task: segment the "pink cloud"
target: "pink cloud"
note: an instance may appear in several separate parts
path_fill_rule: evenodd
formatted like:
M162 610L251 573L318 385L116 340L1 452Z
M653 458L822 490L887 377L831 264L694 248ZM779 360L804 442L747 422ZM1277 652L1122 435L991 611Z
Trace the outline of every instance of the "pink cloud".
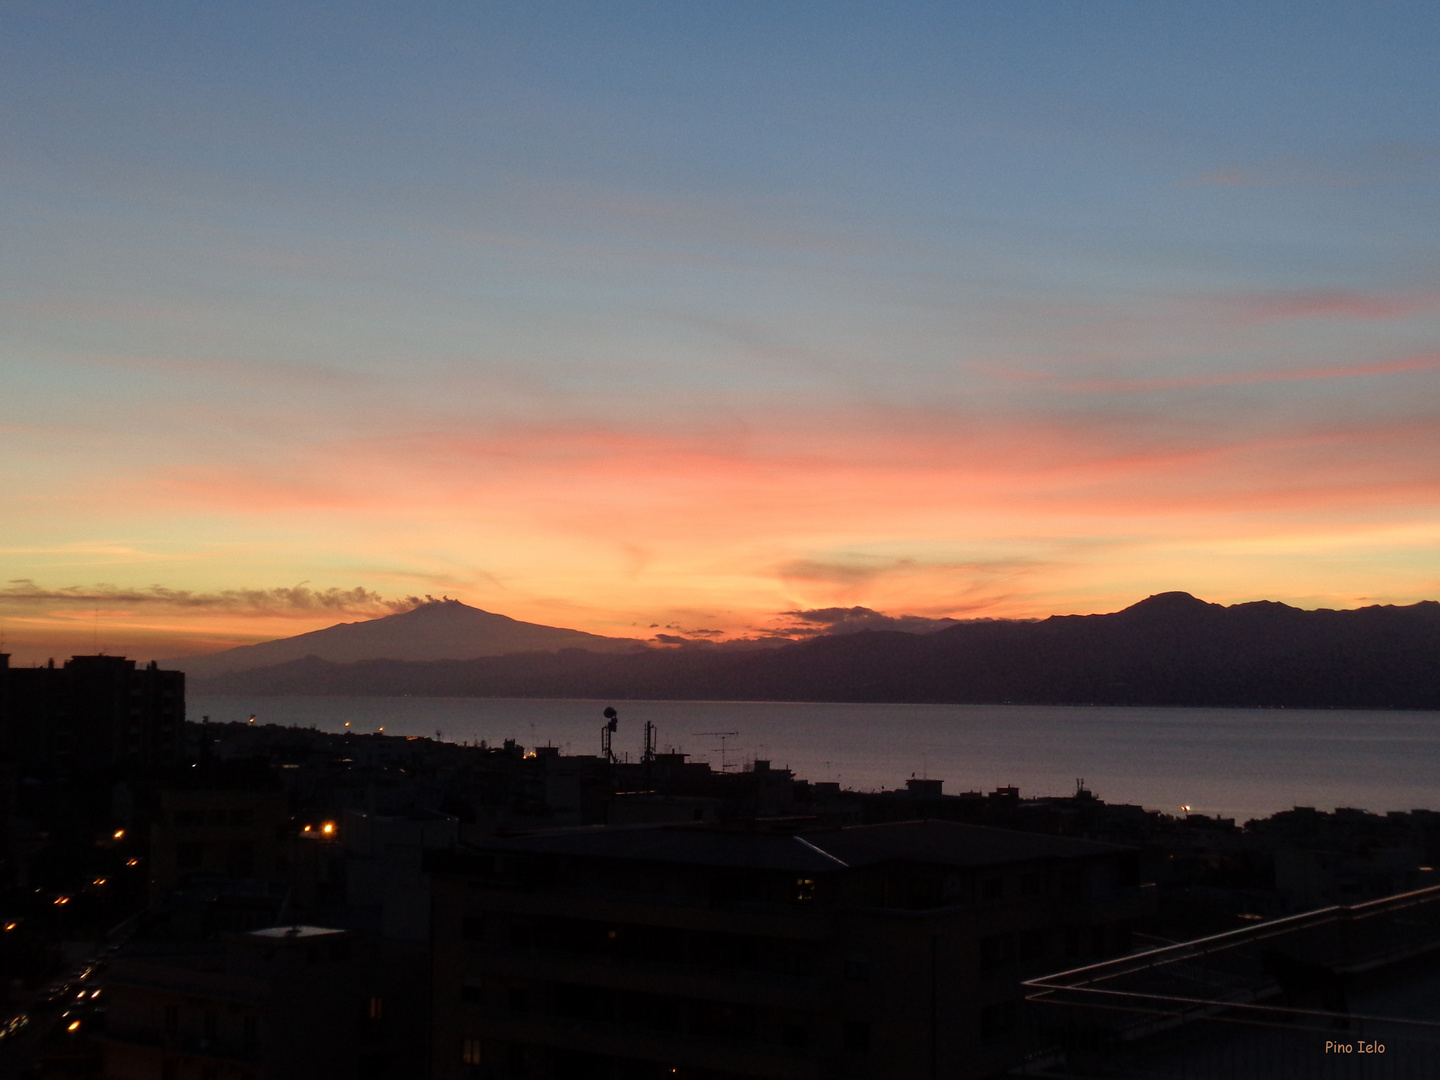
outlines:
M1235 386L1344 378L1357 378L1440 369L1440 356L1421 356L1397 360L1370 363L1206 374L1201 375L1127 379L1105 378L1065 381L1051 377L1049 384L1052 388L1087 392L1142 392L1194 388ZM1036 382L1043 382L1047 377L1038 373L1026 373L1025 377Z
M1422 293L1384 297L1337 290L1316 290L1290 293L1262 294L1258 296L1236 298L1230 303L1240 310L1241 323L1258 324L1309 318L1375 320L1400 318L1440 308L1440 293Z

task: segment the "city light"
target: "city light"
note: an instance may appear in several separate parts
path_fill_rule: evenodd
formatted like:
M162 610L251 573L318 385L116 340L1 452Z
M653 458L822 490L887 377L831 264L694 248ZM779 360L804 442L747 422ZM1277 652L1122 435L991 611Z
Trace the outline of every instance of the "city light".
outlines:
M136 856L131 858L126 861L126 866L133 867L139 865L139 860Z
M325 835L329 835L333 834L335 830L335 826L333 822L325 822L322 827L322 831Z
M73 1020L67 1027L67 1031L74 1032L80 1028L81 1024L80 1020Z
M113 834L113 839L118 840L122 839L125 834L125 829L117 829Z
M53 902L56 905L63 905L68 903L70 898L67 896L57 896Z
M4 926L4 931L10 931L15 930L18 926L18 922L7 922Z
M93 880L92 884L96 886L101 886L107 883L107 879L102 877Z

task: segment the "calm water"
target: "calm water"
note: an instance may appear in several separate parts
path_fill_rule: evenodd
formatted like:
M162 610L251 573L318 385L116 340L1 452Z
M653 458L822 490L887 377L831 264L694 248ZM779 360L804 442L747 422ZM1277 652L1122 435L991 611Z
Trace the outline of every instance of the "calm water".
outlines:
M1280 710L693 702L435 698L197 696L188 702L188 716L223 721L247 719L333 731L385 729L386 734L440 735L451 741L516 739L527 746L550 743L573 753L598 753L604 705L615 704L621 716L615 751L639 757L645 720L657 724L660 748L683 750L719 769L760 756L812 780L831 780L862 790L901 786L910 775L942 778L947 793L1017 784L1024 795L1069 794L1078 778L1106 801L1137 803L1175 813L1185 803L1196 811L1245 819L1298 805L1357 807L1377 811L1440 807L1440 713Z

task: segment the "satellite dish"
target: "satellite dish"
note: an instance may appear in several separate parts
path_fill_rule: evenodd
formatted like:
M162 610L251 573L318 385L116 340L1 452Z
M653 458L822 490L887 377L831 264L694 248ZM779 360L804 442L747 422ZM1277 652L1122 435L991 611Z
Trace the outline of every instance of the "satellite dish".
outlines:
M607 719L613 720L617 718L618 714L616 710L611 706L607 706L603 711L602 715Z

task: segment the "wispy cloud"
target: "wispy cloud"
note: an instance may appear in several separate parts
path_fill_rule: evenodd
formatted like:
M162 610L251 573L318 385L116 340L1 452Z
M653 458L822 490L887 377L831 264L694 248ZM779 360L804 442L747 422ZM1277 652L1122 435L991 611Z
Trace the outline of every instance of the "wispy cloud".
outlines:
M266 589L231 589L208 592L169 588L157 585L141 588L125 587L105 584L44 588L29 579L14 579L0 589L0 604L30 604L160 606L192 610L201 609L262 614L304 613L335 613L381 615L407 611L424 601L418 597L388 598L362 587L313 589L304 584Z
M1112 378L1066 379L1052 373L1017 371L999 373L1003 378L1071 391L1115 393L1120 392L1141 392L1310 381L1316 380L1369 377L1440 369L1440 355L1427 355L1372 363L1222 372L1143 378Z
M1353 154L1329 159L1294 155L1279 155L1246 164L1230 166L1206 172L1181 182L1182 187L1216 186L1223 187L1248 187L1315 186L1342 187L1420 179L1430 176L1440 159L1440 147L1426 144L1393 142L1368 146Z
M779 618L790 621L774 631L785 636L798 637L852 633L869 630L891 630L912 633L928 633L958 624L961 620L946 617L938 618L910 615L890 616L863 606L852 606L787 611L779 613Z
M1244 324L1261 324L1306 319L1380 320L1402 318L1440 308L1440 294L1432 291L1385 296L1345 290L1332 289L1264 293L1224 300L1222 304L1238 312L1240 322Z

